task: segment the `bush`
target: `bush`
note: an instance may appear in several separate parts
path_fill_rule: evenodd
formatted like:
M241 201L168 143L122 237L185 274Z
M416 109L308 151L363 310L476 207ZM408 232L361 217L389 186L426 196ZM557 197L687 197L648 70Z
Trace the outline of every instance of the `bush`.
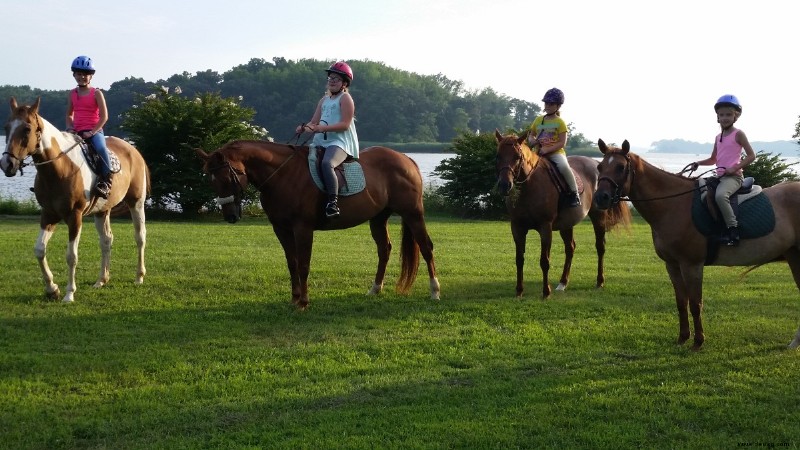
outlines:
M798 163L787 163L781 158L779 153L777 156L762 150L757 152L755 161L745 168L745 175L754 178L756 183L763 187L767 187L775 185L785 181L799 181L800 177L790 168Z
M171 95L168 87L162 87L152 94L141 98L141 102L123 115L122 128L127 132L150 167L152 189L151 198L155 206L164 209L174 208L176 204L183 213L193 214L205 208L213 208L213 194L202 172L202 164L194 152L194 147L212 151L233 140L268 138L267 130L252 125L254 110L240 106L241 99L223 98L217 93L204 93L192 98L182 97L180 88L176 87Z
M436 191L450 206L455 214L463 217L478 218L497 218L504 217L507 211L503 197L494 189L496 185L495 160L497 145L496 139L493 133L477 134L470 132L464 132L453 140L452 148L456 156L442 161L436 168L433 173L445 182Z

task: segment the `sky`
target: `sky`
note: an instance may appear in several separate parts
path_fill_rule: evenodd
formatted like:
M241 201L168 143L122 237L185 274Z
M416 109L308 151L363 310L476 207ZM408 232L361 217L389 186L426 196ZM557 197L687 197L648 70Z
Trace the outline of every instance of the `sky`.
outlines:
M597 0L405 0L293 1L271 0L175 0L99 1L28 0L3 3L1 32L0 85L24 85L53 91L74 87L69 67L74 56L90 55L97 69L93 85L106 89L114 82L131 76L154 82L184 72L216 71L221 74L254 58L267 59L369 60L421 75L441 74L471 90L493 89L496 93L540 104L544 91L556 86L566 93L561 116L588 140L619 144L626 139L634 149L646 149L655 141L672 138L709 144L719 131L713 105L724 93L738 96L744 111L737 125L753 141L791 140L800 117L796 21L800 8L794 1L688 0L653 1Z

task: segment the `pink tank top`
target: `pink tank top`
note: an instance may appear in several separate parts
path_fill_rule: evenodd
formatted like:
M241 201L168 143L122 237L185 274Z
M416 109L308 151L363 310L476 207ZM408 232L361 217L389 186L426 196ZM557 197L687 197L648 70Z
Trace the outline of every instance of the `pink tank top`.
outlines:
M80 97L76 88L71 91L70 95L73 108L73 128L78 131L85 130L91 130L100 120L99 108L95 96L95 92L96 88L90 88L90 93Z
M725 168L731 167L739 163L741 159L742 146L736 141L736 137L739 131L737 128L732 133L727 136L720 138L721 134L717 136L716 141L717 152L716 154L717 176L720 177L725 175ZM736 173L741 176L743 175L743 171L741 169Z

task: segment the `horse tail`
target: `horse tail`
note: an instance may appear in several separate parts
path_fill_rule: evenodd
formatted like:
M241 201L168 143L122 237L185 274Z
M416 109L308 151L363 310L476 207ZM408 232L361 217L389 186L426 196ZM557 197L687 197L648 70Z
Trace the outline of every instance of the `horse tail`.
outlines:
M407 294L410 290L416 278L419 265L419 254L420 256L419 246L415 240L408 224L403 219L402 224L402 237L400 254L401 262L401 271L396 288L397 292L403 294Z

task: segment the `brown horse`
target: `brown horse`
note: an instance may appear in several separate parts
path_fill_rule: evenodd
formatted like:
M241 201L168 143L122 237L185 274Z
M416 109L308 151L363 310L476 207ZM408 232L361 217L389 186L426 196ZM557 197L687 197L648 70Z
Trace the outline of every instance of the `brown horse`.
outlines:
M516 250L516 269L517 273L516 296L521 296L523 292L523 272L527 231L533 228L539 232L541 245L540 264L543 276L542 291L543 298L549 297L552 291L548 278L553 230L559 230L565 249L565 262L559 285L556 290L565 290L568 283L575 246L573 228L588 215L592 221L595 237L595 246L598 257L596 287L602 287L605 281L604 274L605 233L617 224L629 225L630 213L626 205L618 205L606 211L602 211L592 205L593 192L597 182L597 162L589 157L579 156L568 156L569 163L578 179L582 182L584 189L580 194L582 206L560 208L560 192L551 177L552 164L530 149L526 143L528 132L521 136L511 135L503 136L495 129L496 139L498 143L496 159L497 182L500 193L507 196L507 204L511 218L511 228ZM512 188L519 190L512 193Z
M702 299L703 272L707 256L707 239L693 224L692 211L693 193L697 190L696 179L670 173L655 167L631 151L628 141L624 141L621 148L607 146L601 139L597 144L605 155L599 167L600 177L595 199L598 208L609 208L626 198L650 225L656 253L664 262L674 289L679 319L678 344L683 344L691 337L687 307L691 312L695 330L693 350L699 350L705 341L701 315L703 306ZM722 246L712 265L729 266L756 266L775 261L784 260L788 262L795 282L800 289L800 182L780 184L763 190L774 210L775 224L773 231L762 237L742 240L737 247ZM796 348L800 342L800 328L788 347Z
M60 297L59 286L55 284L46 257L47 245L55 230L56 225L62 220L67 224L69 235L67 250L68 281L63 302L72 302L77 288L75 278L83 216L92 213L98 234L102 255L99 276L93 287L103 287L109 280L110 255L113 237L110 225L110 214L112 207L123 202L130 209L138 251L138 265L135 283L142 284L145 273L144 254L146 236L144 206L149 189L149 171L140 153L128 143L115 137L107 137L107 146L118 158L121 169L113 177L113 186L107 200L90 195L96 179L78 148L79 140L75 135L60 131L38 114L40 98L31 106L19 105L13 96L10 101L11 114L5 125L6 147L0 160L0 167L7 177L13 176L25 165L24 160L30 155L37 170L34 186L35 196L41 207L40 232L34 249L43 277L46 295L54 299Z
M324 217L323 206L328 197L313 183L308 164L309 150L308 146L294 146L263 141L242 141L231 142L209 154L199 149L197 153L204 161L204 171L211 176L211 182L226 220L232 224L240 218L242 194L247 184L251 184L259 190L261 204L285 252L292 288L292 302L303 310L309 305L308 284L314 230L333 230L350 228L369 220L372 237L377 246L378 262L374 283L367 294L378 294L382 291L386 268L392 248L388 232L388 219L395 212L402 218L401 273L396 286L398 292L407 293L416 279L420 251L427 264L431 299L439 299L440 288L435 269L432 243L426 229L424 218L422 177L416 163L405 155L385 147L371 147L360 151L360 161L366 181L366 188L357 194L340 197L341 216L332 220Z

